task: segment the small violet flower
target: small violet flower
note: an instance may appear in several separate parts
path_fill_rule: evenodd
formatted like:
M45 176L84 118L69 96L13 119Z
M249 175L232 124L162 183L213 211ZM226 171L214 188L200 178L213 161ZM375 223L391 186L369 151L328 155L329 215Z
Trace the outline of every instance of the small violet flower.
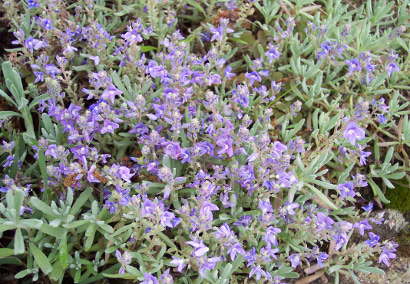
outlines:
M390 77L392 72L400 72L400 69L395 62L393 62L389 63L386 67L386 71L388 72L389 77Z
M393 253L386 249L384 249L382 253L380 255L378 263L384 262L383 263L387 266L389 266L389 259L393 259L396 258L396 254Z
M359 62L358 58L355 58L351 60L345 60L345 61L349 67L349 71L348 76L349 76L355 71L356 71L360 72L362 69Z
M370 239L364 242L364 243L368 245L372 248L378 244L380 240L380 236L377 235L371 232L369 234Z
M369 230L373 229L372 228L371 224L370 226L367 219L363 220L359 222L354 224L353 227L358 229L360 234L363 236L365 231L365 229Z
M343 138L348 138L349 142L353 145L355 145L356 140L361 140L365 138L365 132L362 128L358 127L354 121L352 121L347 124L347 125L343 135Z
M177 257L172 256L173 260L170 263L177 266L178 273L179 272L183 271L182 270L186 265L183 259L181 259Z

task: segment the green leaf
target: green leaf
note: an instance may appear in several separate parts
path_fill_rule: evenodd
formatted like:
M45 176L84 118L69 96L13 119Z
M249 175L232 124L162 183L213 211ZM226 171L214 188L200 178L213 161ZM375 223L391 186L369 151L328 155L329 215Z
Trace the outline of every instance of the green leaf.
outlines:
M7 230L12 230L16 228L17 226L13 224L14 225L10 225L0 224L0 233L1 233Z
M46 234L54 237L58 239L62 238L65 232L64 229L63 229L59 227L53 227L45 223L43 223L41 227L38 229L42 232Z
M240 43L245 45L249 44L247 42L241 39L237 38L231 38L228 40L230 40L234 42Z
M91 247L94 241L95 234L97 229L95 224L92 224L87 230L85 234L87 237L87 239L84 246L85 251L88 251Z
M349 272L351 276L351 277L355 284L361 284L361 283L357 278L357 277L352 270L349 270Z
M69 213L70 215L74 215L74 217L88 199L92 196L93 189L91 188L86 189L88 190L83 191L80 195L76 200Z
M16 89L16 93L12 92L18 104L20 100L20 96L24 96L24 91L21 79L19 74L13 69L12 64L8 61L2 64L3 73L6 80L6 84L9 90L12 91L11 89L13 85L14 85Z
M69 264L68 258L68 254L67 239L66 235L63 235L65 236L61 239L59 247L59 258L62 268L67 268Z
M4 98L16 107L18 107L17 103L9 96L4 92L5 91L0 90L0 96L4 97Z
M390 203L390 202L384 195L380 188L371 178L367 178L366 180L367 180L369 184L372 189L375 196L375 197L379 197L382 202L386 204Z
M195 8L200 11L200 12L204 14L205 18L207 15L207 14L200 4L197 2L193 0L186 0L185 2L191 6Z
M232 264L231 274L232 274L241 266L244 261L244 256L242 255L238 255L235 259Z
M29 244L30 250L33 255L36 262L45 275L49 274L52 270L52 267L48 259L44 253L33 243L30 242Z
M136 276L137 277L144 277L143 273L136 268L130 265L126 265L125 267L127 272L129 272L131 274ZM151 273L152 275L152 272Z
M177 249L177 248L173 241L167 236L161 232L158 233L158 234L165 243L172 248Z
M72 223L65 224L62 226L69 229L78 227L84 225L88 223L91 223L87 220L77 220L79 221L70 222Z
M24 219L19 221L19 224L22 225L29 227L29 228L38 229L42 226L43 222L42 220L36 219Z
M157 50L157 48L153 46L141 46L141 52L148 52L152 50Z
M31 197L30 202L31 205L35 208L41 211L45 214L55 219L60 219L61 217L61 216L54 212L52 208L47 204L36 197Z
M231 275L233 271L232 270L232 266L233 268L232 264L228 263L229 264L226 264L220 276L220 279L226 279Z
M107 278L112 278L129 279L135 279L135 276L134 275L130 273L118 274L113 274L103 273L102 275ZM88 283L90 283L89 281Z
M59 259L56 260L52 268L52 270L50 276L49 276L51 280L57 281L63 277L64 270L59 260Z
M29 274L28 270L27 269L22 271L21 271L14 276L16 279L20 279L23 278Z
M310 188L314 194L318 196L320 200L331 208L331 209L336 210L338 209L322 192L314 187L307 183L305 183L303 184Z
M355 269L362 272L366 274L372 273L384 275L386 273L383 270L375 267L355 267Z
M10 118L10 117L14 116L23 117L22 115L16 112L12 111L1 111L0 114L0 119Z
M1 248L0 251L0 258L2 258L14 255L14 249L6 248Z
M23 254L25 251L24 240L21 229L19 228L17 228L15 233L14 244L14 255Z

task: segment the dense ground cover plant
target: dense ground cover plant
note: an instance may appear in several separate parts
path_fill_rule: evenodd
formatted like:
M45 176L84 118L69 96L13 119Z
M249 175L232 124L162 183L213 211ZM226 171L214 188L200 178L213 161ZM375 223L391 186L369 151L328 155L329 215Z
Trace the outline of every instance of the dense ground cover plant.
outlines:
M371 233L372 228L383 222L383 211L370 218L370 211L389 202L382 193L385 187L394 188L394 183L408 178L410 135L409 118L409 39L405 32L409 25L409 1L368 3L351 6L340 1L140 1L17 1L5 0L2 8L15 40L2 65L3 77L0 94L7 108L0 113L2 147L0 160L3 170L1 176L0 231L3 235L0 257L5 264L20 265L15 277L30 280L47 279L61 283L65 278L78 283L93 283L108 277L130 279L143 283L242 283L247 279L280 283L299 277L305 284L320 277L333 277L336 284L342 275L360 283L357 273L384 273L372 261L389 265L389 260L396 257L396 243ZM362 243L352 244L348 241L355 230L369 238ZM15 129L16 118L25 126ZM370 188L371 194L363 198L361 193Z

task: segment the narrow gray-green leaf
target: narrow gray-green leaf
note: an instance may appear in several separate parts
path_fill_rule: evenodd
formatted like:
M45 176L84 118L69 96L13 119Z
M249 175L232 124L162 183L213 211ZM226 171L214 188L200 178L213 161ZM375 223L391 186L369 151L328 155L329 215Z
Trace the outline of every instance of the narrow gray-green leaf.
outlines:
M51 264L46 256L35 244L30 242L29 244L30 250L33 255L36 262L45 275L49 274L52 270L52 268Z

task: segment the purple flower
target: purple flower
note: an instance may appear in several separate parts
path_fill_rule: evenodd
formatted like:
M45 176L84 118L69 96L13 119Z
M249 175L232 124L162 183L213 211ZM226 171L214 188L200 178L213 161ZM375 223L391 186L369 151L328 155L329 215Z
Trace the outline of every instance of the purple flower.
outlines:
M245 77L249 79L251 87L254 84L255 80L259 82L261 82L262 79L259 74L255 71L250 73L245 73Z
M234 232L232 231L227 223L224 223L218 230L214 232L215 237L218 239L224 238L231 239L235 239L236 237Z
M224 208L230 208L234 206L236 204L234 203L229 201L229 198L228 191L227 191L224 193L221 192L220 196L220 200Z
M132 258L130 253L128 251L124 251L123 255L122 256L119 250L116 250L116 254L117 260L121 265L121 267L119 271L119 274L124 274L125 270L124 269L125 265L130 263Z
M353 145L355 145L356 141L357 140L361 140L365 138L365 132L362 128L358 127L354 121L352 121L347 124L347 125L343 135L343 138L348 138L349 142Z
M96 165L92 165L89 170L87 174L87 179L90 183L93 182L100 183L101 181L97 179L94 175L94 172L96 168Z
M400 72L400 68L397 66L395 62L391 62L391 63L387 65L386 70L388 73L389 77L390 77L392 72Z
M211 257L213 258L208 258L205 262L201 267L199 271L202 278L204 277L205 272L206 268L208 270L213 270L218 262L222 260L221 259L220 257Z
M144 218L146 215L151 216L154 211L157 207L157 204L153 202L152 203L149 199L145 199L145 200L142 205L141 214Z
M58 159L59 156L57 150L57 146L54 144L51 145L50 144L44 154L47 156L48 156L48 155L53 157L54 159Z
M255 273L256 275L256 277L255 277L258 282L261 278L261 276L267 277L267 275L265 271L258 265L259 266L256 266L252 267L252 268L249 274L249 278L251 278Z
M235 73L231 73L232 69L232 68L233 67L229 66L224 70L224 74L225 76L228 80L235 75Z
M193 241L191 241L185 242L195 248L193 253L196 257L200 257L206 254L209 250L210 249L206 246L205 245L202 240L200 241L195 237L193 237Z
M372 152L359 151L360 159L360 165L362 165L362 166L367 164L366 162L366 158L372 154Z
M30 36L25 41L25 47L30 49L31 53L33 53L33 49L37 50L43 47L44 43L41 41L37 39L35 39Z
M161 282L161 284L170 284L174 283L173 277L172 276L169 271L170 271L170 268L169 268L160 276Z
M235 102L240 104L243 108L247 108L249 105L249 90L247 86L248 85L238 85L236 89L236 90L233 91L233 96L232 100Z
M347 243L348 240L346 232L341 234L336 235L332 238L334 238L334 240L336 240L335 250L339 250L343 245Z
M371 222L381 225L384 220L386 220L383 217L385 213L384 211L382 212L377 213L375 217L370 219L371 221Z
M159 284L159 282L157 278L158 277L153 276L149 273L144 273L145 280L139 284Z
M70 54L74 52L74 51L78 51L78 49L72 46L70 45L72 44L68 45L63 51L63 53L64 57L67 53L71 53ZM96 65L98 65L97 63Z
M199 150L199 154L203 155L207 154L212 157L213 155L214 157L214 150L215 146L214 146L208 142L200 142L195 144L195 149L197 149Z
M218 150L218 155L228 154L229 158L233 156L233 146L232 148L233 143L233 139L224 137L218 137L218 139L215 144L221 147Z
M56 28L52 26L52 21L49 19L43 19L41 23L44 29L45 28L47 30L51 29L55 29Z
M177 266L178 273L179 272L183 271L182 270L186 265L184 261L184 260L181 259L177 257L172 256L173 260L170 263Z
M105 203L104 207L108 207L110 211L111 214L115 213L117 208L116 207L115 203L112 201L108 201L108 199Z
M280 55L279 51L278 50L278 46L276 45L272 45L272 43L269 43L268 45L268 49L269 49L265 54L269 59L269 63L272 63L274 59L279 59Z
M173 159L177 160L180 155L181 155L181 151L182 151L178 142L164 142L166 143L161 144L165 146L164 153Z
M38 8L39 7L39 3L37 1L33 0L29 0L27 1L29 6L27 7L30 9L34 8Z
M355 71L356 71L360 72L362 69L359 62L358 58L355 58L351 60L345 60L345 61L349 67L349 71L348 76L349 76Z
M331 228L334 222L331 218L326 216L323 212L318 212L317 215L317 219L316 223L317 227L317 231L321 231L322 230Z
M240 226L247 227L248 226L252 219L252 215L247 216L245 215L239 218L237 222L236 222L232 224L236 226Z
M285 202L285 206L283 208L284 212L286 212L286 214L290 215L294 215L297 213L293 210L299 208L299 204L297 203L291 203Z
M381 113L378 117L378 120L380 124L384 124L386 121L385 115L384 117Z
M191 155L189 149L183 149L180 154L179 158L182 158L181 163L186 163L186 161L189 165L191 163L191 159L190 161Z
M215 211L220 209L215 205L207 201L203 202L203 203L199 212L199 215L200 219L206 222L211 222L213 219L212 211Z
M48 74L52 76L54 78L56 77L54 76L58 74L61 73L61 70L56 67L52 64L48 64L50 65L45 65L45 70L46 74Z
M212 34L211 42L215 40L216 39L218 39L218 41L222 41L224 32L229 33L235 32L232 29L228 28L226 29L228 19L220 18L220 25L218 28L212 27L211 26L210 31Z
M323 267L323 265L322 261L328 258L328 254L321 252L317 258L318 265L322 267Z
M121 95L123 92L119 90L112 84L110 84L110 86L102 93L101 98L106 99L110 98L111 102L114 103L115 97L117 95Z
M178 225L181 221L179 218L175 217L175 214L171 212L167 211L161 216L160 220L161 224L164 228L167 227L173 228Z
M397 247L399 246L398 244L392 241L390 241L386 243L384 248L390 251L391 252L395 252Z
M380 239L380 236L377 235L371 232L369 234L370 239L364 242L364 243L368 245L372 248L378 244Z
M230 254L231 260L234 261L236 257L237 254L244 255L245 255L245 251L244 250L239 242L237 242L232 246L231 246L227 253Z
M348 195L352 197L355 197L355 191L353 190L354 186L354 184L350 181L343 184L339 184L337 188L341 191L341 196L340 194L341 199L343 199Z
M272 246L277 246L278 244L276 237L276 234L281 232L281 229L270 226L266 231L265 234L262 239L269 244L274 245Z
M369 230L373 229L372 228L371 224L370 226L367 219L363 220L359 222L354 224L353 227L358 229L360 234L363 236L365 231L365 229Z
M374 204L373 206L373 203L369 203L367 206L363 207L360 207L367 212L371 212L373 208Z
M159 118L163 118L167 107L167 105L165 104L160 105L156 104L151 104L151 106L152 106L156 113L155 116L157 118L153 120L155 120ZM150 118L151 120L151 117Z
M355 187L366 187L368 184L366 180L366 177L363 175L358 173L356 176L352 176L353 181L355 185Z
M111 120L105 119L104 121L104 125L102 129L101 130L101 134L110 133L112 133L113 134L115 129L119 128L119 125L116 123L109 121Z
M272 213L273 212L273 208L270 202L269 201L265 201L259 200L258 208L262 211L262 214L268 213Z
M130 131L128 132L134 134L138 134L140 135L148 133L148 131L149 131L147 127L143 125L143 122L139 122L141 123L136 124L134 128Z
M291 266L292 268L296 268L300 263L300 258L299 254L293 254L288 257L291 262Z
M36 77L35 82L34 80L34 84L38 83L39 81L43 82L44 80L44 73L39 71L34 71L33 73Z
M248 261L247 267L249 267L255 262L256 254L256 249L254 246L252 249L246 252L244 259Z
M380 255L378 263L384 262L383 263L387 266L389 266L389 259L393 259L396 258L396 254L393 253L386 249L384 249L382 253Z
M216 39L218 39L218 41L222 41L223 39L223 27L221 26L217 28L213 27L210 28L210 31L212 34L211 42L215 40Z

